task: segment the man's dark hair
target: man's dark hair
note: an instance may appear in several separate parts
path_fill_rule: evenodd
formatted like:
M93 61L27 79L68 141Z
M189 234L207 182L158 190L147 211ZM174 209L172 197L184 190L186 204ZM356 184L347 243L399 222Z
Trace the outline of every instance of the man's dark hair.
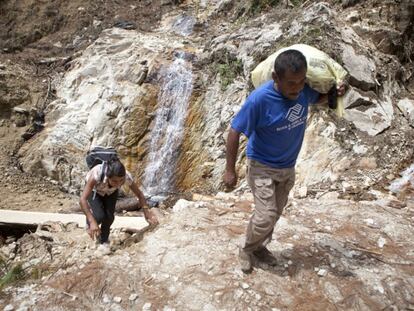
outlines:
M302 53L296 50L290 49L292 50L287 50L279 54L276 59L274 65L274 71L279 78L282 78L287 70L289 70L294 73L297 73L307 68L307 63L306 59Z
M124 166L118 159L115 159L108 161L108 165L106 173L106 176L109 178L116 176L114 177L123 177L126 175L126 171Z

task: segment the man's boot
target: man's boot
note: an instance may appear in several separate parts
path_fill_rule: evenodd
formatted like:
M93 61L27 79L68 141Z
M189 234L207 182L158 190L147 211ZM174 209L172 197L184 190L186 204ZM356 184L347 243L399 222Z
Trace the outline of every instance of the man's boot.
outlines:
M271 266L273 266L277 265L277 260L275 256L264 246L259 249L253 252L253 255L262 262L263 262Z
M245 273L250 273L252 270L252 254L244 251L240 246L239 251L239 263L240 261L241 270Z

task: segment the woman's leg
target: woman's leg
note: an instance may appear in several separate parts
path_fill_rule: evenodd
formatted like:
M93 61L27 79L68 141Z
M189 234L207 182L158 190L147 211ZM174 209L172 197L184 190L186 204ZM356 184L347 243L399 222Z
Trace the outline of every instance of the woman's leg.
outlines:
M110 228L114 220L114 215L116 202L118 197L118 190L112 194L108 196L104 196L103 199L103 204L104 208L105 216L102 221L101 228L101 238L100 243L104 243L108 242L109 232L110 234Z
M101 224L105 217L105 212L104 208L103 197L97 194L95 196L95 193L91 193L91 194L88 198L88 202L91 209L94 217L98 224L98 225ZM87 222L88 226L89 226L88 220Z

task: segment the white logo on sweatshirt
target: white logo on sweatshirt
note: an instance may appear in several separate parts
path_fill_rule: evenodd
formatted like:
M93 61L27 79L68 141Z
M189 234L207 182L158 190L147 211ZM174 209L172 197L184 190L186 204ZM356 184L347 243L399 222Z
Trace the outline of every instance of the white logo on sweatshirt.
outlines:
M301 105L298 102L297 104L289 109L286 115L285 120L286 118L289 122L289 123L283 126L276 128L276 131L291 130L299 126L304 124L306 121L307 117L305 113L305 108Z
M303 106L298 103L297 104L289 109L285 118L291 122L294 122L301 118L305 110Z

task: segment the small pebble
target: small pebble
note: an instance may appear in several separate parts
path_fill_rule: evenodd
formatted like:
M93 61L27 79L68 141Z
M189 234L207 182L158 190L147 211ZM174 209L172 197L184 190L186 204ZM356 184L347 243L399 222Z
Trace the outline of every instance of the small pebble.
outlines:
M106 304L110 303L111 301L110 297L109 296L105 294L103 297L103 303Z
M318 276L319 276L323 277L327 275L327 270L323 269L319 269L318 274L317 272Z
M4 311L13 311L14 310L14 306L10 304L8 305L4 308Z
M129 297L130 302L131 301L135 301L138 297L138 295L134 293L135 294L131 294Z
M248 289L250 286L246 283L241 283L241 287L244 289Z
M113 301L114 299L114 302L119 303L122 301L122 298L118 296L114 297Z

